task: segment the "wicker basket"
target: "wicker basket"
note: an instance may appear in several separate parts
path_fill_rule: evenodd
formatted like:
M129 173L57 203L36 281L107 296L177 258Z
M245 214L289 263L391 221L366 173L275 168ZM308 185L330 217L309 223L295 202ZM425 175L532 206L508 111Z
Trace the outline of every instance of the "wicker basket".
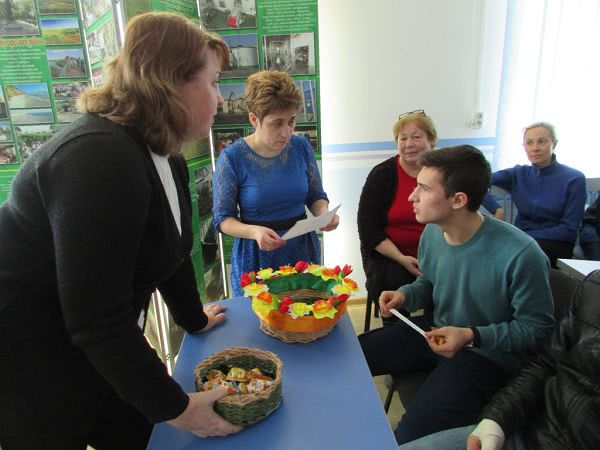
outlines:
M288 315L277 311L271 311L267 318L257 313L261 321L260 326L261 330L267 334L280 340L287 343L307 343L312 342L330 333L338 321L346 312L346 301L336 308L337 312L333 319L325 318L316 319L312 316L299 317L295 319ZM313 300L327 298L328 293L311 289L298 289L277 293L281 298L286 297L290 297L294 300Z
M261 371L265 370L274 374L274 383L262 391L257 393L238 395L229 395L215 402L214 407L215 411L231 423L244 426L251 425L263 419L280 406L282 398L282 361L273 353L264 351L256 348L237 347L223 350L210 356L197 365L194 372L196 389L200 391L199 384L209 371L213 369L218 369L222 366L239 367L248 370L258 367Z

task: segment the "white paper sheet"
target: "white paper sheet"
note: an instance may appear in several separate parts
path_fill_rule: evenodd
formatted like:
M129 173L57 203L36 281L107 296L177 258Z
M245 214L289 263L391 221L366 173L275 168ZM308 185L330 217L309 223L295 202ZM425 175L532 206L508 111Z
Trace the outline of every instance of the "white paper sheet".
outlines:
M287 240L310 232L319 230L329 224L341 205L341 204L325 214L317 217L312 216L302 220L297 221L281 238Z

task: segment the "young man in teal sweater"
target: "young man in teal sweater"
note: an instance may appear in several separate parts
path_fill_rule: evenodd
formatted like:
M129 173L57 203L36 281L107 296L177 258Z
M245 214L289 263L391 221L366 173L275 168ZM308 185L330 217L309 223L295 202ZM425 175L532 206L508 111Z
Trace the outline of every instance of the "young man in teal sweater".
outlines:
M405 373L415 371L430 371L429 375L395 431L397 442L401 444L440 430L472 424L488 400L519 369L520 355L535 348L540 341L551 333L554 323L552 299L548 280L549 266L547 258L533 239L512 225L482 215L477 211L489 186L491 173L489 165L480 151L470 146L459 146L424 153L419 160L422 168L417 178L417 187L411 196L417 221L427 224L420 241L418 255L419 267L423 274L416 281L397 290L383 292L379 300L382 315L389 318L391 308L402 308L406 310L433 309L433 317L412 318L417 324L428 331L425 339L402 322L361 335L359 340L373 375Z

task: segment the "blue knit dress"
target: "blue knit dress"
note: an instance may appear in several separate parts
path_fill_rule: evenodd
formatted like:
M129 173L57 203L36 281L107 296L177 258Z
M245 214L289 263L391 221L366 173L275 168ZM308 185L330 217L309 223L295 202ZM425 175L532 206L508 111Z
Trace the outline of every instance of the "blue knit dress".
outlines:
M278 156L268 158L261 156L251 149L242 137L223 150L219 158L213 180L213 218L215 227L220 230L219 226L224 219L230 217L243 221L282 221L305 214L305 205L310 208L314 202L320 199L329 200L323 190L322 183L315 157L310 143L304 137L294 136ZM299 260L320 263L320 247L317 235L313 232L289 240L281 247L273 251L261 251L255 240L236 238L232 253L231 283L234 297L243 295L240 285L240 277L244 273L270 267L275 269L282 265L294 264ZM287 230L274 230L280 235L284 234Z

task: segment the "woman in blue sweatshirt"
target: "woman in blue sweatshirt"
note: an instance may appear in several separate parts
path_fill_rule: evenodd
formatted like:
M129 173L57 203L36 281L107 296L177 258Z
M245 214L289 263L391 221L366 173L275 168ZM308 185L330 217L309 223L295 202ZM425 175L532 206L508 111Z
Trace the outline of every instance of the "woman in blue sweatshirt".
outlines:
M524 128L523 145L531 165L526 166L520 165L495 172L492 177L492 184L510 192L518 211L514 224L534 238L549 258L552 266L556 267L556 258L572 258L574 244L584 211L586 197L585 176L577 170L557 162L554 152L557 142L556 134L553 126L545 122L538 122ZM483 203L484 207L501 219L504 212L491 195L487 195Z

